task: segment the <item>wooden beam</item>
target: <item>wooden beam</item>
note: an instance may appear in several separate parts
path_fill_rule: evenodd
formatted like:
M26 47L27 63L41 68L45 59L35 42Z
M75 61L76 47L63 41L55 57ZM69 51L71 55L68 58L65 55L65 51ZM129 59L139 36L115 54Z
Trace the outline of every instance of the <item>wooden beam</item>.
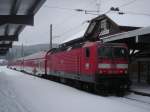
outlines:
M13 4L12 5L12 9L11 7L10 14L12 15L16 15L20 6L21 2L21 0L14 0Z
M11 48L12 47L12 43L8 44L0 44L0 47L4 47Z
M35 14L40 8L44 3L46 0L36 0L34 4L31 6L27 12L27 14Z
M34 23L34 16L32 15L0 15L0 25L7 24L14 24L27 25L33 25Z
M16 35L19 35L25 27L25 25L19 25L15 32Z
M18 35L6 35L4 36L0 36L0 41L18 41Z
M10 30L9 25L6 25L5 29L5 33L3 34L8 35Z
M0 52L4 52L8 51L8 49L0 49Z
M1 57L2 56L7 54L7 52L0 52Z

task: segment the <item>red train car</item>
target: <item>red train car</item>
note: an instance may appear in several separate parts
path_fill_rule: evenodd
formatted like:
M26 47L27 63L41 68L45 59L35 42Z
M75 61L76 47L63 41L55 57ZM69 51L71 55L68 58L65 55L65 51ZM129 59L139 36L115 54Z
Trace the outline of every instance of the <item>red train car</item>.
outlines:
M84 43L71 46L62 47L55 49L53 49L48 52L41 52L24 58L23 60L22 67L23 71L36 75L48 77L52 78L64 83L71 83L72 85L76 85L83 87L87 89L102 90L113 90L117 91L124 90L129 87L128 70L128 49L126 45L125 44L115 43L106 43L104 44L100 42L86 42Z
M20 59L16 59L10 62L8 62L8 67L12 69L14 69L20 71L24 68L22 68L23 62L22 58L18 58Z
M23 71L27 73L39 76L43 76L41 75L45 74L45 70L46 66L45 68L46 54L47 52L42 51L40 52L39 52L29 56L23 58L22 71Z

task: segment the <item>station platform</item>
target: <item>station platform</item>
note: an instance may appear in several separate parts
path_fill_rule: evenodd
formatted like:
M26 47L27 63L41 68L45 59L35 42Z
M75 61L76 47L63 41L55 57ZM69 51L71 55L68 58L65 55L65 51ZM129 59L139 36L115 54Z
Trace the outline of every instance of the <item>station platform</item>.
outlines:
M143 84L139 83L133 83L131 87L130 92L134 92L133 93L145 96L149 96L150 98L150 85L142 83Z

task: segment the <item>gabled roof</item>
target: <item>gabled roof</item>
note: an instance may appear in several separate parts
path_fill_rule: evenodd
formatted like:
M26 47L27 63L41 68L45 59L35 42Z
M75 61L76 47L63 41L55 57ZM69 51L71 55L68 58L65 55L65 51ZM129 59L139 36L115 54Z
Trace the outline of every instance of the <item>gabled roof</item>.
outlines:
M117 13L109 13L105 15L119 26L135 27L146 27L150 26L150 16L146 15L142 15L128 14L124 13L126 14L121 14L121 15Z

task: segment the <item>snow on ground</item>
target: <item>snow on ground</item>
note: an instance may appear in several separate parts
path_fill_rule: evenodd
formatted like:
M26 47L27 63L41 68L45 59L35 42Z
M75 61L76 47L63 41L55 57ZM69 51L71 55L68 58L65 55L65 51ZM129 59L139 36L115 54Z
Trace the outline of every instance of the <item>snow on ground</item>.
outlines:
M123 98L112 96L108 97L104 97L84 92L71 87L66 86L55 82L39 78L32 76L19 72L8 69L5 67L0 67L0 112L149 112L150 108L150 104L146 103L143 103ZM128 97L134 97L134 95L128 95ZM150 99L149 97L146 99Z

